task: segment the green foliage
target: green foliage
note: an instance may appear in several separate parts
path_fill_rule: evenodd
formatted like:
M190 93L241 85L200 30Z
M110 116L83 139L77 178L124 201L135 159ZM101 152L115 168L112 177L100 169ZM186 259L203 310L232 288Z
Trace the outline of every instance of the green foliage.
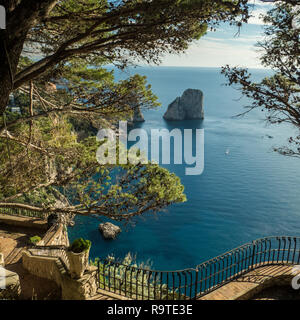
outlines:
M77 67L80 75L80 63L73 60L74 56L84 59L93 65L111 62L124 66L134 59L159 62L162 55L166 53L178 53L184 51L193 40L198 39L205 34L208 28L214 28L222 21L228 21L232 24L248 20L248 0L239 1L233 0L154 0L150 1L142 0L110 1L86 0L80 2L72 0L67 0L54 7L49 16L44 19L45 23L37 26L30 31L30 42L44 40L41 49L45 55L60 53L60 48L69 62ZM60 54L55 54L59 58Z
M156 212L166 207L172 203L177 203L186 201L184 190L179 178L165 169L160 167L156 164L149 163L143 164L138 160L136 164L120 165L106 165L100 166L96 158L97 150L100 144L93 136L88 137L79 141L77 133L74 131L68 116L54 117L41 117L37 119L31 129L32 136L31 143L42 147L50 156L39 150L29 149L15 141L0 140L0 148L3 156L0 160L1 166L4 170L0 178L0 199L17 199L18 203L28 203L35 206L47 208L53 206L58 198L57 194L63 191L71 204L76 204L76 212L105 215L118 220L128 220L133 217L148 212ZM27 141L28 128L26 123L20 122L10 131L22 141ZM54 176L53 182L48 185L49 177ZM127 150L118 150L118 152L127 152ZM11 164L15 169L11 172Z
M31 244L36 245L40 240L41 242L41 237L37 236L34 236L29 239L29 240Z
M91 246L91 241L89 240L84 240L83 238L79 238L79 239L74 240L72 244L69 249L71 251L75 253L79 253L89 250Z
M38 47L45 60L30 59L25 51L20 58L15 77L15 89L13 93L21 114L7 112L5 126L4 117L0 117L0 201L34 206L46 209L57 205L58 192L64 194L71 203L64 210L72 214L99 215L126 222L130 219L146 213L160 212L172 204L186 201L183 185L177 176L155 164L139 159L133 164L98 165L96 153L100 143L94 138L98 128L113 128L118 120L128 120L137 108L147 109L160 107L158 99L153 93L145 77L136 75L117 82L111 69L105 68L109 63L122 68L140 60L157 63L165 53L182 53L192 42L205 34L209 28L214 29L220 22L227 21L236 25L246 21L248 16L248 5L246 0L176 0L128 0L124 1L86 0L81 1L65 0L56 5L37 23L28 32L24 46L30 48ZM46 87L47 82L55 83L60 89L49 91ZM137 149L137 159L142 153Z
M75 133L71 131L71 126L66 119L61 118L54 126L50 118L43 117L36 120L32 128L32 136L31 143L38 145L41 149L27 148L28 138L28 128L26 124L22 122L12 127L10 133L17 137L16 140L8 140L4 138L0 138L0 150L1 154L0 163L1 172L0 179L0 199L13 196L23 190L29 190L19 195L21 201L27 201L32 204L36 204L40 202L47 204L47 199L49 199L49 204L55 202L55 197L49 187L45 188L39 188L39 196L36 190L30 190L30 186L47 183L49 176L56 169L52 166L56 162L61 170L71 164L68 160L70 154L76 152L78 146ZM46 153L53 154L53 156L48 157ZM65 162L60 162L60 159L65 159ZM44 148L45 152L41 152ZM38 198L42 199L39 202Z
M157 278L154 277L151 271L151 264L149 260L145 263L136 264L136 257L134 257L129 252L121 262L116 263L115 259L112 255L107 258L107 262L103 262L97 258L93 261L90 261L90 265L99 266L99 277L100 289L109 289L113 292L119 293L129 298L142 299L142 296L150 300L169 300L167 299L176 300L180 300L185 298L177 292L170 289L167 285Z

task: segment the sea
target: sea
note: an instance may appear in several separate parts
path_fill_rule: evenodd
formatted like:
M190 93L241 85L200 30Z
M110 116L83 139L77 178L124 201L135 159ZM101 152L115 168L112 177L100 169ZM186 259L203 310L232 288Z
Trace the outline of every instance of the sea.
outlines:
M146 76L162 106L153 110L143 110L145 122L136 126L149 132L153 129L204 129L204 170L202 174L190 176L185 174L185 165L176 165L172 164L163 166L178 175L185 187L186 203L173 205L155 215L145 215L134 220L131 224L126 226L121 223L122 232L116 240L104 240L98 229L99 219L92 217L76 217L75 226L69 228L69 236L71 241L81 236L92 241L90 259L103 258L113 255L118 259L122 259L129 253L135 256L137 263L148 262L152 269L164 271L172 271L192 268L203 262L248 242L264 237L281 235L290 236L300 236L300 159L280 155L272 150L276 147L285 146L289 137L298 133L293 128L283 125L268 125L265 120L265 112L256 109L243 117L234 117L245 111L245 107L251 105L251 100L245 99L237 88L225 86L226 80L218 68L176 67L147 67L131 68L125 71L115 71L116 80L125 79L136 73ZM202 90L204 94L204 103L205 119L201 121L187 121L167 122L162 118L169 104L189 88ZM254 80L258 81L264 77L271 75L271 71L260 69L250 70Z

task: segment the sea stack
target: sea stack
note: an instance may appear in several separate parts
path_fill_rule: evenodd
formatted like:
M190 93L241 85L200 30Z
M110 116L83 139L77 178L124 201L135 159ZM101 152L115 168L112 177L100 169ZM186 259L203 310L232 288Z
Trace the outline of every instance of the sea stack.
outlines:
M128 124L132 126L133 125L136 123L140 123L145 122L145 120L142 112L140 107L139 106L135 106L133 109L133 113L132 114L128 119Z
M132 120L133 123L140 122L145 122L145 120L141 110L140 107L138 107L134 109L134 112Z
M199 120L204 119L204 113L203 102L204 96L202 91L197 89L187 89L182 96L175 99L168 107L168 109L164 116L164 119L169 121L192 120Z

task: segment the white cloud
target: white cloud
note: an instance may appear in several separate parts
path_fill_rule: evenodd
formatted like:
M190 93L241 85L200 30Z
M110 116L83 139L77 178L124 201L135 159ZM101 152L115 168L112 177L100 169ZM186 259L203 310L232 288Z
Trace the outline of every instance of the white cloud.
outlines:
M190 47L185 54L177 55L167 55L163 60L162 66L184 66L215 67L220 67L229 64L234 66L238 66L252 68L263 68L260 62L260 54L255 46L255 44L263 38L262 31L263 22L261 16L266 14L268 10L274 6L274 3L264 2L257 0L250 0L249 3L254 5L251 13L252 17L250 19L249 24L244 24L241 30L241 34L236 37L234 36L238 30L233 29L227 25L222 25L216 33L210 33L192 45Z
M250 44L248 45L256 44L257 42L262 40L264 36L262 34L258 35L240 36L233 38L228 39L206 36L202 39L213 42L217 42L230 43L234 45L245 45L245 43Z
M275 6L275 3L269 0L264 1L258 0L249 0L248 3L253 5L253 11L251 12L251 16L252 16L248 22L250 24L263 25L264 23L261 17L261 15L265 15L267 12L268 11Z
M275 5L274 0L249 0L248 3L249 4L250 4L263 7L271 7Z
M231 43L219 41L212 42L210 39L202 39L191 46L185 54L177 55L169 55L164 58L162 65L165 66L183 66L188 67L192 66L205 67L220 67L229 64L233 66L247 67L250 68L262 68L259 59L259 54L252 44L246 45L235 45Z
M251 16L248 22L250 24L264 25L263 19L262 18L266 13L267 11L262 9L258 9L251 12Z

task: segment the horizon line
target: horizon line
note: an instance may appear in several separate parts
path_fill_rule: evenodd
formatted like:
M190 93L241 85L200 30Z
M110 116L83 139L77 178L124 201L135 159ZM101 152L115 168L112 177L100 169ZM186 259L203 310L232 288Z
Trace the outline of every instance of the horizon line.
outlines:
M178 66L174 65L170 66L160 65L154 65L145 64L141 65L134 65L126 67L125 69L132 68L140 67L163 68L205 68L216 69L220 69L224 66L186 66L182 65ZM263 70L268 70L272 71L272 69L271 68L257 67L253 67L235 66L233 67L242 68L252 69ZM107 66L111 66L117 68L117 67L112 64L108 64Z

